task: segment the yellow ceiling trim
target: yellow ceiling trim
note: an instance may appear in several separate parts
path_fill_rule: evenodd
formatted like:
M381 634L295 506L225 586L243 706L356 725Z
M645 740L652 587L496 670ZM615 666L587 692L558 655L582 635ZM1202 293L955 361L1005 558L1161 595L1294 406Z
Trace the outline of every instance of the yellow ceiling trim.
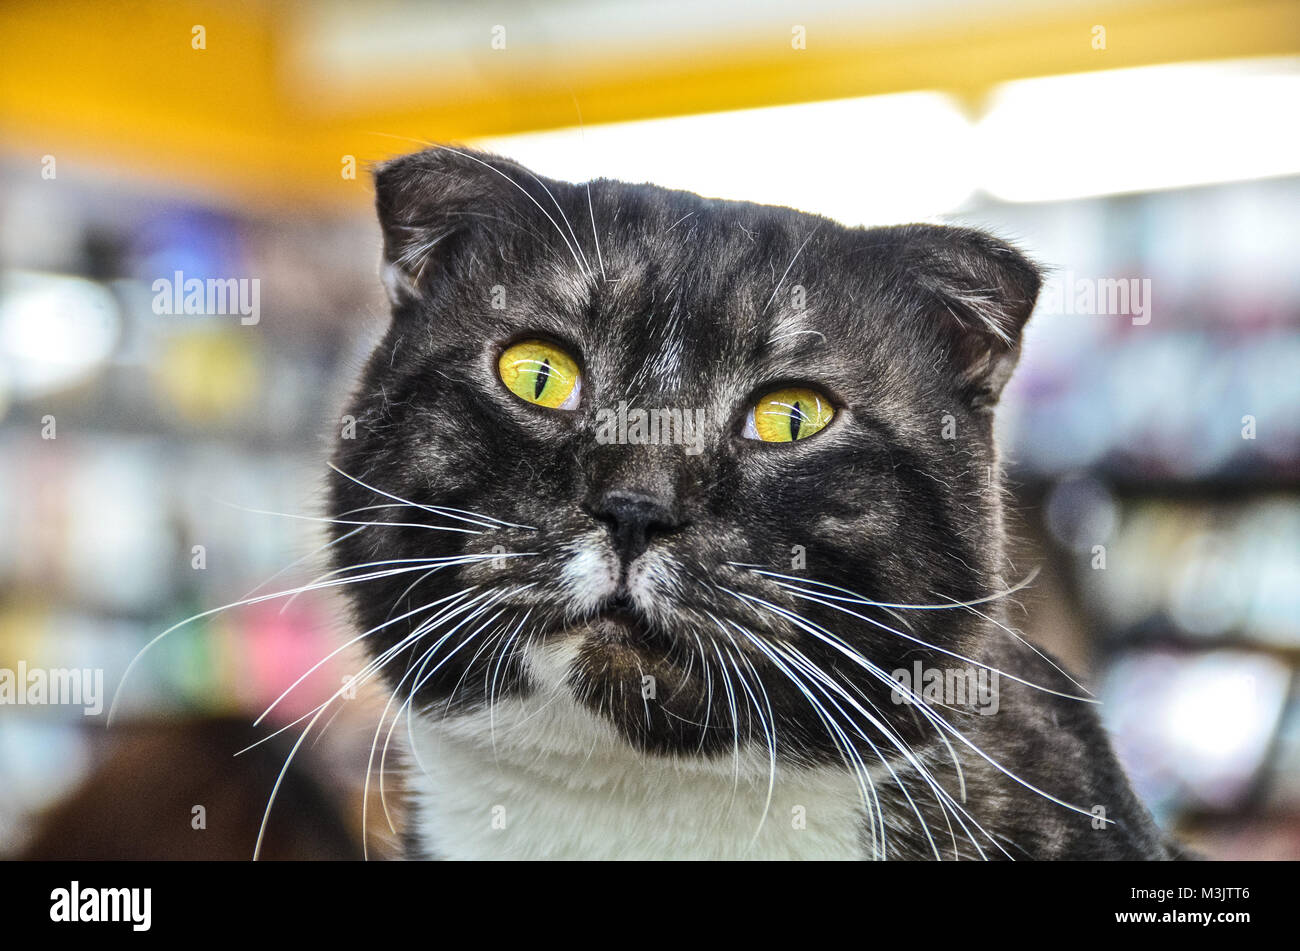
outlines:
M343 155L366 162L411 149L424 140L450 141L575 125L578 101L586 124L922 89L947 90L976 105L995 83L1023 77L1191 60L1300 53L1300 5L1291 0L1211 0L1103 5L1089 12L1021 12L971 24L941 24L902 36L874 36L859 28L834 37L812 32L806 51L775 43L718 50L709 56L621 60L596 52L543 69L485 51L472 68L455 75L432 71L427 81L375 101L364 115L338 115L301 105L302 90L285 79L287 57L279 44L293 24L293 13L268 2L213 4L146 0L109 5L49 1L6 4L0 11L6 53L0 59L0 133L6 152L38 170L41 155L56 154L62 171L95 168L117 170L231 201L262 207L304 203L346 207L369 199L364 174L352 181L340 175ZM1106 50L1091 48L1092 26L1106 28ZM195 24L206 29L206 50L190 46Z

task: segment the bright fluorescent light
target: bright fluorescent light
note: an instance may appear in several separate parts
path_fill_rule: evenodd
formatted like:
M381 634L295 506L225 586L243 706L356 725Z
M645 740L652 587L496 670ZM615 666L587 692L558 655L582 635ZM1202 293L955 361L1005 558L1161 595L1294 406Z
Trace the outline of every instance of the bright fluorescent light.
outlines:
M1226 650L1202 655L1179 670L1165 697L1153 707L1163 732L1171 763L1185 782L1208 802L1225 805L1239 795L1266 757L1269 744L1285 705L1291 672L1273 657Z
M970 160L972 127L953 99L937 93L920 92L595 126L480 140L473 144L520 161L540 173L578 183L601 176L691 190L712 197L757 201L824 214L848 224L883 224L928 219L956 210L972 192L975 184Z
M78 384L110 357L118 337L120 317L114 296L104 285L72 276L14 271L0 276L0 381L6 382L19 397L34 397Z
M1300 125L1294 116L1300 97L1300 59L1271 59L1225 63L1179 64L1068 75L1012 82L999 87L984 118L977 124L974 154L982 159L981 185L995 197L1020 202L1057 200L1300 174Z
M952 98L929 91L613 124L480 140L475 144L516 159L545 174L573 181L602 177L651 182L722 198L747 199L825 214L849 224L880 224L930 219L957 211L977 187L1010 202L1048 201L1300 174L1300 126L1291 115L1300 99L1300 58L1193 63L1087 73L1011 82L996 88L984 118L973 126Z

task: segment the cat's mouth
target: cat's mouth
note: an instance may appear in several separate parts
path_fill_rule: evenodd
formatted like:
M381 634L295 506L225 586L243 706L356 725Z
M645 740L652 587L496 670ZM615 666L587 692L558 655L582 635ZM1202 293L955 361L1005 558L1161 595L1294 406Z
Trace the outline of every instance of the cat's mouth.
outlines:
M566 632L582 632L587 642L594 645L603 645L638 649L656 653L667 652L674 644L673 636L657 624L652 623L640 609L627 597L620 596L612 599L587 618L567 627Z

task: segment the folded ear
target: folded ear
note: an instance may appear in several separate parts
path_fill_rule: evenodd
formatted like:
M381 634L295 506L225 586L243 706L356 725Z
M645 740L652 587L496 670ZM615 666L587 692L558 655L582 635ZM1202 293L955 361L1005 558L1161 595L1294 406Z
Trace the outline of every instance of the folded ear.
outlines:
M905 267L913 276L922 293L923 319L931 324L950 357L960 385L974 408L990 408L996 403L1019 358L1021 333L1033 310L1042 281L1039 268L1014 247L981 231L955 227L915 225L905 227Z
M485 153L450 147L436 147L381 163L373 172L377 213L383 236L384 282L394 308L425 295L470 238L496 232L523 195L519 193L532 178L531 173L510 160Z

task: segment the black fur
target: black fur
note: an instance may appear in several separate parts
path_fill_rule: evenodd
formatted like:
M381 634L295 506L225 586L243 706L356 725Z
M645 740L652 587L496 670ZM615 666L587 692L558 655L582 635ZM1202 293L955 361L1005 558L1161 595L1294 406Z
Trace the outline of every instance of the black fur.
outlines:
M1080 690L1000 627L1003 600L944 610L889 609L834 601L838 587L882 603L919 605L987 598L1018 580L1006 574L992 410L1012 368L1040 284L1037 268L1012 247L979 231L924 225L861 230L800 212L605 180L576 185L542 179L502 157L435 148L383 165L375 177L394 319L351 401L357 437L339 441L337 466L330 485L335 518L417 524L413 527L335 525L337 565L500 551L529 555L375 579L347 587L374 656L417 631L423 605L468 588L500 596L488 613L435 647L446 625L400 649L383 670L403 700L418 681L417 704L435 716L531 689L510 629L526 616L529 638L588 631L572 690L636 746L654 755L729 756L734 740L765 744L762 718L743 700L734 719L719 689L719 660L700 656L700 630L724 641L727 656L762 680L785 762L840 763L842 745L787 675L749 637L797 651L839 687L813 686L866 764L888 756L901 782L879 784L890 818L890 856L932 858L936 852L899 788L906 787L931 829L946 830L944 811L898 750L914 747L953 796L965 781L965 807L992 835L939 840L942 857L1168 857L1159 834L1129 789L1091 705L1003 679L997 715L934 706L971 744L939 728L828 642L763 601L831 633L881 669L971 667L964 657L1065 694ZM572 413L531 406L504 389L495 365L504 346L539 336L561 344L582 365L582 402ZM801 442L768 445L741 437L744 415L755 399L782 384L810 385L832 398L838 415L825 430ZM634 406L705 410L703 449L598 443L596 413L623 400ZM631 592L628 559L617 559L605 506L620 493L654 509L648 551L671 560L669 572ZM619 589L598 605L580 604L562 572L576 540L600 547L620 569ZM374 489L418 505L480 513L511 525L465 523L418 507L364 508L394 502ZM812 601L749 565L797 577ZM641 697L646 674L658 682L656 700ZM430 531L424 524L482 530L481 534ZM791 569L796 545L806 552L806 567ZM889 727L872 726L863 711L877 712ZM1026 784L1091 814L1052 802Z

